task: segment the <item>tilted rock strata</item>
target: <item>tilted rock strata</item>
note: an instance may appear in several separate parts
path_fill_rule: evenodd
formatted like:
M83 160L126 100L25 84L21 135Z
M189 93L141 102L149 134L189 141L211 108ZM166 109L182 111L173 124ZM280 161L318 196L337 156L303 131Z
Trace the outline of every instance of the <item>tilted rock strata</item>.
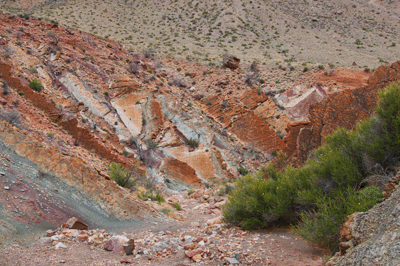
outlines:
M117 217L127 219L152 217L157 215L156 211L140 200L128 190L117 185L114 181L105 179L96 170L85 164L78 158L64 155L56 149L46 147L37 140L26 133L20 131L1 119L0 124L0 137L6 146L16 151L21 156L26 158L34 163L44 171L52 173L62 181L69 185L74 187L81 191L91 198L97 201L103 205L105 210Z
M367 86L353 89L348 89L328 94L323 101L314 104L310 106L309 115L310 122L297 122L287 127L288 134L285 138L286 147L285 151L291 156L296 156L289 159L295 164L301 164L306 160L313 150L323 144L323 138L332 133L336 128L343 127L350 130L354 129L355 125L361 120L371 116L376 106L376 100L377 92L393 82L400 80L400 61L388 66L380 66L377 70L370 78ZM296 136L300 131L301 127L307 128L307 132L303 131L301 144Z

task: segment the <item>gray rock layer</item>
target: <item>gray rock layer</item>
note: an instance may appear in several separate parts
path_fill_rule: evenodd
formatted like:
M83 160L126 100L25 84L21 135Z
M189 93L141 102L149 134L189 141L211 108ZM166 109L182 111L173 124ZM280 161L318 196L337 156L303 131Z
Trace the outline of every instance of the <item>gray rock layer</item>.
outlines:
M397 189L390 198L375 206L367 212L361 213L357 213L348 227L351 237L349 241L340 243L340 246L344 246L349 247L343 256L338 252L326 265L361 265L365 266L372 265L400 265L400 189Z

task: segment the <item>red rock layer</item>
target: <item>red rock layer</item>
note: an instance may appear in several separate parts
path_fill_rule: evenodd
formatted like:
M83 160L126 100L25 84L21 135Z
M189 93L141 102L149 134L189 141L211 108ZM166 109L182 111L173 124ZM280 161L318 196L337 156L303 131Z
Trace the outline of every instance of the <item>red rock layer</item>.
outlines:
M166 174L170 175L172 177L180 180L186 183L199 187L201 186L201 181L197 176L195 170L186 163L178 160L177 159L169 158L171 159L167 159L162 168Z
M313 104L310 108L309 122L298 122L290 124L287 128L288 133L284 140L285 142L285 151L289 156L289 161L296 165L304 163L309 156L312 150L323 144L323 138L332 133L336 128L343 127L350 130L355 128L356 123L363 119L370 117L376 106L376 100L377 92L391 83L400 81L400 61L388 66L380 66L374 74L369 78L367 86L352 89L348 89L330 94L320 103Z
M248 144L253 148L261 150L264 153L270 153L276 150L280 150L284 148L284 143L277 135L274 131L270 129L267 123L257 116L252 111L247 113L234 122L232 127L229 131L235 134L239 139Z
M2 79L6 81L10 87L19 92L23 91L23 97L30 101L32 105L39 109L44 111L49 118L66 130L77 140L80 145L89 151L93 151L101 157L109 161L113 161L125 164L125 160L121 160L118 155L115 154L105 147L98 141L94 137L88 130L80 127L78 127L78 122L75 118L70 120L62 121L63 117L60 111L56 108L55 104L47 101L45 97L22 84L21 80L14 77L12 77L11 66L4 63L0 62L0 72L2 75Z
M226 129L232 122L232 117L240 115L246 111L246 109L242 108L234 99L228 98L222 95L217 95L206 98L201 101L205 106L205 111L210 114L212 118L213 118L223 125Z
M265 94L260 92L256 89L251 89L253 90L247 91L242 95L241 100L245 106L252 110L258 106L258 104L260 104L267 100L269 98Z

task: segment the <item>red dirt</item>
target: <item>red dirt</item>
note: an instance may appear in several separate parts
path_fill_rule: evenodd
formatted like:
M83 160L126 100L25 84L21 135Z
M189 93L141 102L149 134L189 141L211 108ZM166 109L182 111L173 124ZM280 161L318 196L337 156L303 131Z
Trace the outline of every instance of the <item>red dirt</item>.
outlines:
M334 85L337 87L341 87L343 86L349 89L354 88L362 87L367 85L367 81L371 76L373 72L367 72L363 70L338 69L337 69L331 74L326 75L327 71L321 71L315 74L314 76L316 83L321 82L328 85Z

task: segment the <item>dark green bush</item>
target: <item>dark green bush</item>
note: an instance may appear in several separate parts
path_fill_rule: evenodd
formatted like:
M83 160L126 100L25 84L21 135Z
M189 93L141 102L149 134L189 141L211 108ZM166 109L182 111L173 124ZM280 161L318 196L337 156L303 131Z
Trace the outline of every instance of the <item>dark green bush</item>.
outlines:
M38 92L40 92L41 91L43 87L40 81L36 79L34 79L29 82L29 87L34 90Z
M363 212L375 205L383 197L379 188L371 186L360 189L361 182L367 177L380 171L393 171L393 166L399 163L400 157L400 86L392 84L379 93L376 115L367 120L360 122L354 131L350 131L340 128L325 138L325 145L315 150L312 157L300 168L296 169L285 165L285 157L278 152L275 161L254 175L245 177L237 182L235 188L230 194L230 201L225 206L223 212L225 222L236 225L246 229L265 227L278 223L293 223L297 221L295 231L303 237L315 244L326 247L334 248L339 241L339 228L347 216L355 212Z

